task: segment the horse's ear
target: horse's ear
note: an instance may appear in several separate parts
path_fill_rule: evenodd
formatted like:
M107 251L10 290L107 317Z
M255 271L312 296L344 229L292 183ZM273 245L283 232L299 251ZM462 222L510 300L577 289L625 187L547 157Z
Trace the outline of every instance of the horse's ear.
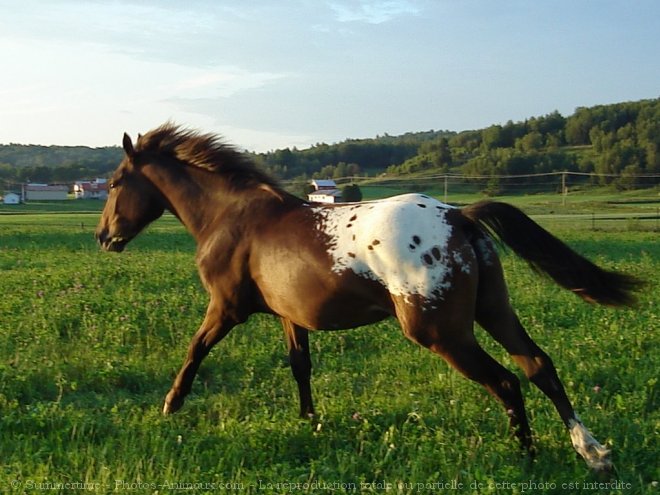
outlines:
M258 189L263 190L270 194L274 196L282 202L284 201L284 196L280 193L274 188L271 185L263 183L265 184L259 184Z
M123 148L127 156L127 157L132 159L135 155L135 150L132 141L130 137L127 133L124 133L123 140Z

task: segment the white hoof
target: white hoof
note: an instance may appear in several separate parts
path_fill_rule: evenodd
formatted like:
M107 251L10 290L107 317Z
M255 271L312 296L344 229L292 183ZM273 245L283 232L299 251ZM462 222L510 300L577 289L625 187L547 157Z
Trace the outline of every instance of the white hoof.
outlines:
M597 441L591 434L576 415L574 420L570 420L568 425L573 446L578 453L582 456L590 468L597 471L610 471L613 467L611 459L611 451Z

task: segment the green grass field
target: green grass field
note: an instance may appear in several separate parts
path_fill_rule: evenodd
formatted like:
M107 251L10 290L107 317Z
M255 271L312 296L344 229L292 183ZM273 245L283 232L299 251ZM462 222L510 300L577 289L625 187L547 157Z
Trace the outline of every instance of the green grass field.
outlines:
M479 387L461 377L441 360L406 340L392 320L353 331L312 334L311 339L317 417L311 421L298 419L297 391L287 363L281 328L273 317L255 316L220 343L203 364L185 407L173 417L161 416L162 401L184 357L190 338L201 321L208 300L195 273L194 243L170 215L158 221L120 255L100 252L92 237L101 204L0 208L0 272L3 289L0 304L0 493L71 493L75 488L102 493L438 493L657 493L660 414L657 393L659 357L658 285L647 286L636 309L619 310L590 306L533 274L524 263L508 255L503 257L512 300L531 335L551 356L580 416L598 439L612 447L616 471L610 475L594 476L574 453L569 437L549 400L523 379L523 389L539 455L533 462L519 454L516 442L508 435L505 411ZM654 283L660 270L659 234L645 225L616 221L599 230L546 218L541 221L578 250L603 265L639 275ZM500 362L517 371L504 351L478 329L479 340Z

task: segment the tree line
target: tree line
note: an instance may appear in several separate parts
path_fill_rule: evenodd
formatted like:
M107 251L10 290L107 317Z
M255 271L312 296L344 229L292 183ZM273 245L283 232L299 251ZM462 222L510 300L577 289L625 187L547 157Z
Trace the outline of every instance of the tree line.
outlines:
M374 175L382 173L390 165L403 163L417 154L422 143L435 140L440 137L454 135L449 131L412 132L397 136L386 135L367 139L351 139L335 144L319 143L307 149L282 149L266 153L252 154L253 159L263 168L282 179L323 179L365 175Z
M11 144L0 146L0 180L9 183L39 182L44 183L70 183L80 179L108 176L116 168L123 156L123 150L119 147L108 147L92 148L81 146L47 146Z
M398 175L429 169L459 172L468 175L505 175L532 174L565 171L599 174L599 181L606 183L616 179L610 176L634 176L660 173L660 99L654 99L577 109L574 114L566 118L556 111L544 116L532 118L516 123L510 121L503 125L493 125L482 130L462 132L448 138L441 138L421 146L417 155L402 164L389 167L388 173Z
M485 128L460 132L440 131L413 132L398 136L385 135L369 139L351 139L335 144L319 143L307 149L286 148L265 153L248 153L260 166L280 179L304 182L316 177L320 179L353 176L403 176L427 171L471 175L511 175L567 171L600 174L598 181L606 183L616 179L612 176L632 177L660 173L660 98L579 108L567 118L556 111L547 115ZM0 180L7 182L71 182L77 179L108 175L122 159L121 147L100 148L20 145L0 145ZM625 182L634 185L634 179Z
M402 176L427 171L435 173L455 173L480 176L534 174L562 171L598 174L600 184L617 180L632 187L639 185L631 177L660 173L660 98L639 101L577 108L574 114L564 118L557 110L544 116L464 132L434 131L347 141L334 145L320 144L306 150L281 150L253 156L264 168L284 179L303 178L332 178L362 175L377 175Z

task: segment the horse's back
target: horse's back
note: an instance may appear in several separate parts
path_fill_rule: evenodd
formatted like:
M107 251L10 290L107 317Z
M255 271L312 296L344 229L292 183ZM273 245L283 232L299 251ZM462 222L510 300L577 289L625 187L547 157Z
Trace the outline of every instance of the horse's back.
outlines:
M474 254L463 232L464 220L457 209L421 194L409 194L377 201L334 206L318 206L312 209L316 219L316 228L327 237L327 252L331 260L331 271L337 274L350 271L365 279L379 281L392 296L405 298L418 297L428 301L442 299L444 294L451 289L456 271L468 273L475 269Z

